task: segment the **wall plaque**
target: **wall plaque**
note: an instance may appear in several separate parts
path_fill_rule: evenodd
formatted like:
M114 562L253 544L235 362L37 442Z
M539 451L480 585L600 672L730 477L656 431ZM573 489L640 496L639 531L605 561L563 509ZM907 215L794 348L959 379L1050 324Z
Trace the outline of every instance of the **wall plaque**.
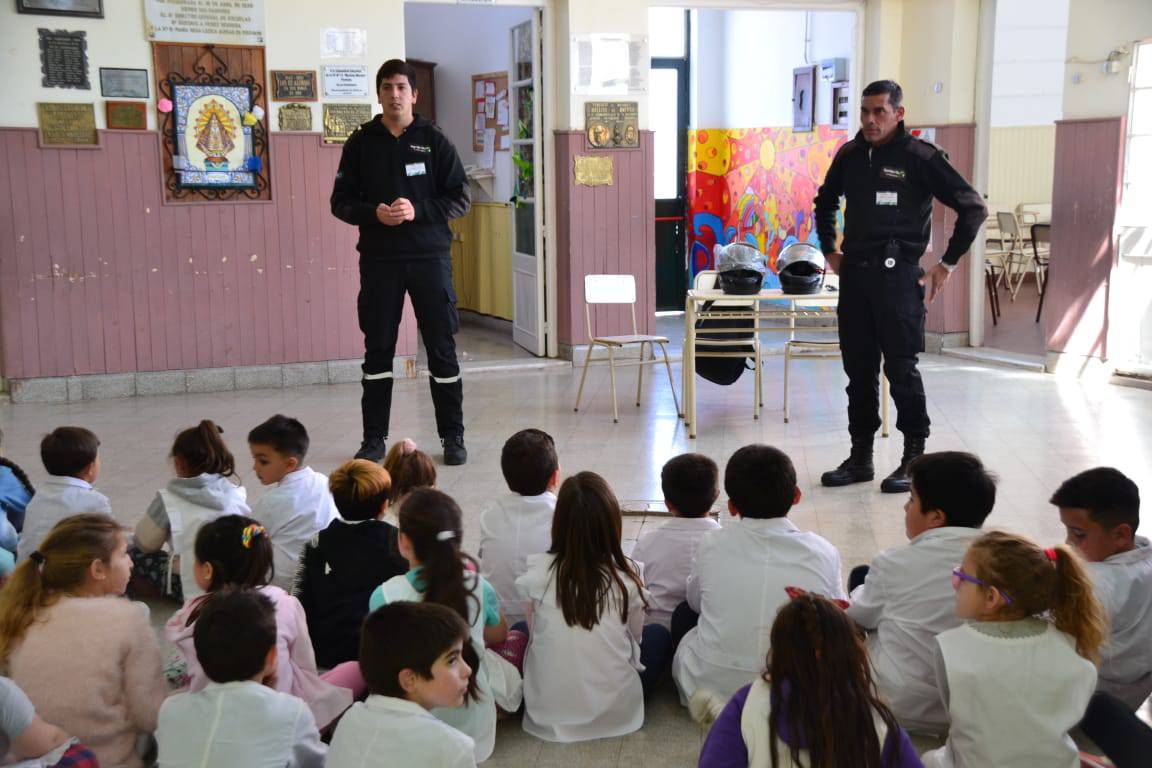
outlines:
M323 89L325 97L365 97L369 95L368 76L368 68L364 65L323 65Z
M272 70L271 74L272 84L272 101L317 101L315 70L299 71Z
M594 155L590 156L578 155L574 159L574 170L576 184L587 186L613 185L614 160L612 155Z
M106 124L108 129L118 130L147 130L146 104L140 102L113 101L106 101Z
M308 132L312 131L312 111L309 105L302 103L291 103L279 107L278 116L279 131L303 131Z
M585 124L587 147L596 149L639 148L638 117L638 102L586 102L585 107Z
M100 71L101 95L105 97L138 98L149 98L149 84L148 70L142 69L107 68L101 66Z
M326 144L343 143L355 129L372 118L372 106L368 104L352 103L330 103L324 105L323 122L323 142Z
M156 41L243 45L265 45L264 0L144 0L144 8L147 39Z
M98 141L94 116L94 108L92 103L37 103L37 110L41 142L41 146L80 145L97 145Z
M41 54L42 86L91 90L88 68L86 31L51 30L39 27L39 42Z
M19 13L28 14L54 15L99 18L103 18L102 0L17 0L16 6Z

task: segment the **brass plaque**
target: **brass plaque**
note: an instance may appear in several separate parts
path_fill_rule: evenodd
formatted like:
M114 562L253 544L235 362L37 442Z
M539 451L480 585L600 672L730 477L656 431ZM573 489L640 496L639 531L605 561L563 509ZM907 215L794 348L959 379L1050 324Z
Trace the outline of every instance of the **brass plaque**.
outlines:
M37 111L42 145L98 145L98 140L94 116L94 105L90 103L37 103Z
M108 129L135 130L143 130L147 129L146 104L141 102L106 101L106 123Z
M312 70L297 71L283 70L271 70L273 101L316 101L316 72Z
M612 155L595 155L591 156L577 155L574 160L575 183L587 186L613 185L614 163Z
M585 120L586 138L589 149L639 148L638 115L638 102L586 102L585 107Z
M326 103L324 107L323 120L323 142L328 144L345 142L354 130L372 118L372 106L368 104L356 103Z
M279 107L278 116L279 131L312 131L312 111L309 105L301 103L291 103Z

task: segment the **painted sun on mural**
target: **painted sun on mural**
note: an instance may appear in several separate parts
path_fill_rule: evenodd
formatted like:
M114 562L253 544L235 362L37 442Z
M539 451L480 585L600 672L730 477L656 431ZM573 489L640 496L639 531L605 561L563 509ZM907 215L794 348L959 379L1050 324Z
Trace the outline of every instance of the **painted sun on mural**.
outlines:
M847 139L846 132L822 125L812 132L795 133L787 128L697 130L690 132L688 193L691 224L689 239L691 274L713 267L713 246L742 241L767 254L771 271L765 281L768 288L779 284L775 276L775 259L782 249L797 241L818 244L813 219L813 200L836 151Z

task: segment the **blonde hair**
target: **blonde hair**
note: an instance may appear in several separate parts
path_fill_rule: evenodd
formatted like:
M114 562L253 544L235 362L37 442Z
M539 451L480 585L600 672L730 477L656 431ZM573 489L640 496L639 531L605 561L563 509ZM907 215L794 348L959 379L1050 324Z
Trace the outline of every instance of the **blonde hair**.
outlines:
M993 530L974 540L968 551L974 566L975 576L1008 596L1012 602L1004 608L1005 617L1023 617L1034 616L1048 619L1061 631L1073 637L1077 652L1086 659L1099 662L1099 650L1105 639L1107 623L1102 610L1094 594L1091 580L1078 555L1063 545L1046 550L1024 536Z
M84 514L65 518L55 525L38 549L26 560L19 564L0 593L0 667L6 668L11 654L21 643L28 629L44 609L55 603L60 596L83 585L92 563L97 560L108 563L124 534L123 528L109 516L101 514Z
M354 459L345 463L332 472L329 478L329 489L339 512L344 519L355 521L374 519L380 514L382 507L391 499L392 480L388 471L375 462L362 459Z

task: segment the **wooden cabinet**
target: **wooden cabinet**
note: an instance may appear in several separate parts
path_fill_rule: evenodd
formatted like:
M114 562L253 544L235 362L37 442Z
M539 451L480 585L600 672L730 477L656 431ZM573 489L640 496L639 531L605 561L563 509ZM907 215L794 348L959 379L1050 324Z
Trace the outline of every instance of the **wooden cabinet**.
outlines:
M436 123L436 103L434 69L438 64L431 62L410 58L406 60L416 71L418 98L414 111L434 124Z

